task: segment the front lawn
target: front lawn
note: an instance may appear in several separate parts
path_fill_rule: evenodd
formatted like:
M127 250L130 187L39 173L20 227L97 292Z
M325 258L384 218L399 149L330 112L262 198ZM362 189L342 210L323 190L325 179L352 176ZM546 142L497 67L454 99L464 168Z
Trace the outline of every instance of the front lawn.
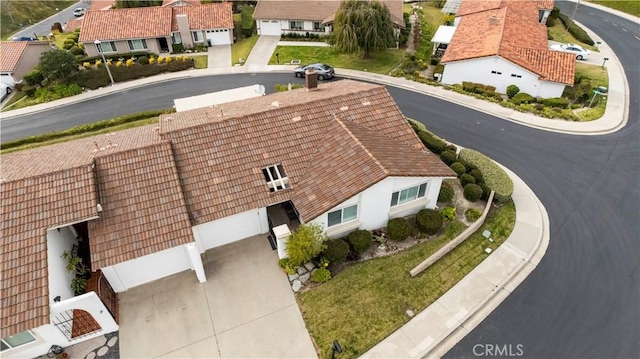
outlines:
M575 77L578 79L589 79L592 85L592 87L596 88L599 86L603 86L608 87L608 76L606 68L597 65L593 65L580 62L576 62Z
M194 68L197 69L204 69L208 67L208 55L198 55L192 57L194 62Z
M232 59L232 64L234 65L240 63L240 59L246 60L258 39L260 37L255 34L248 38L239 39L235 43L231 45Z
M464 229L464 225L457 221L452 222L439 237L394 255L374 259L356 264L340 272L328 282L298 295L297 299L310 334L314 341L320 358L330 358L331 343L335 338L339 341L344 351L340 356L341 359L358 357L410 320L406 313L408 309L418 313L434 302L487 257L484 248L489 247L494 250L508 238L515 223L515 205L511 203L493 211L483 226L458 247L415 278L411 278L407 272L452 239ZM480 234L486 229L491 231L494 242L490 243Z
M547 28L548 39L551 40L562 43L570 43L577 44L583 47L592 51L599 51L595 46L588 45L578 40L572 35L567 31L560 19L556 19L553 26Z
M276 49L269 62L270 65L277 64L275 53L279 53L279 60L280 64L288 63L292 60L300 60L301 64L318 63L326 63L337 68L343 68L382 74L388 74L402 59L405 52L401 50L392 49L379 53L372 54L372 58L364 59L358 55L337 53L330 47L300 46L278 46Z
M589 0L592 2L598 4L618 10L635 16L640 17L640 2L637 0Z

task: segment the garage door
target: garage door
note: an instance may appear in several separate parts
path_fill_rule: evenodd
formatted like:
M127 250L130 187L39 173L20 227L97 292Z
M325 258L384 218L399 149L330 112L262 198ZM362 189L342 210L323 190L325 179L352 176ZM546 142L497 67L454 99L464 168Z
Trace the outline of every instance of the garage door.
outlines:
M262 20L260 23L260 35L265 35L280 36L281 34L281 29L280 22L276 20Z
M220 45L231 44L231 37L228 29L218 29L214 30L206 30L206 36L207 40L210 40L211 45Z

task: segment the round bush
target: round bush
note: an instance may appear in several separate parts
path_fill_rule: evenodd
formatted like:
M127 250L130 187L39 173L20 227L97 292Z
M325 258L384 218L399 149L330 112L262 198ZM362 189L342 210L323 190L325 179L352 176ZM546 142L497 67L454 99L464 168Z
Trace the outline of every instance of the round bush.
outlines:
M371 232L367 230L361 230L359 229L350 233L347 237L347 241L350 247L354 252L361 253L370 248L372 244L373 236Z
M512 101L516 104L527 104L535 102L535 101L534 97L526 93L519 93L514 96L513 95Z
M475 183L478 184L483 183L484 181L484 179L482 173L479 169L475 168L476 169L471 169L468 173L476 179Z
M44 80L44 76L38 68L34 68L34 69L28 72L23 76L23 80L29 85L33 86L39 84Z
M63 44L63 48L64 50L68 50L75 46L77 46L77 44L73 39L69 39L69 38L65 40Z
M451 164L450 167L457 175L459 177L464 174L465 174L467 170L463 163L459 162L455 162Z
M137 62L144 65L149 64L149 58L146 56L143 56L139 57L137 61L139 61Z
M70 48L69 51L71 53L74 55L84 55L84 50L77 46L74 46Z
M349 246L342 238L326 241L327 248L320 254L327 259L330 264L339 264L345 261L349 252Z
M483 192L481 187L479 185L472 183L470 183L466 185L465 184L463 194L464 192L464 197L468 200L472 202L474 202L478 201L481 197Z
M442 182L438 198L438 202L447 202L451 201L455 193L453 187L447 182Z
M390 239L396 241L401 241L406 239L411 234L412 228L408 221L403 218L395 218L388 221L387 226L387 234Z
M431 235L437 233L442 226L443 222L442 214L441 216L440 212L434 209L422 209L417 213L416 218L416 223L419 229L424 233Z
M506 93L509 98L513 98L514 96L520 92L520 89L515 85L509 85L506 90Z
M326 282L331 279L331 274L329 270L325 268L319 268L312 272L311 277L310 276L311 281L318 283L322 283Z
M476 178L469 174L466 174L466 173L462 175L461 174L460 179L461 184L464 188L467 184L471 183L476 184Z
M440 158L445 164L450 165L455 162L456 162L457 158L457 157L456 153L451 151L445 150L440 154Z
M491 188L484 183L480 184L480 185L483 191L482 196L481 198L484 200L488 200L491 192Z
M478 210L474 208L470 208L465 211L465 215L466 219L472 222L474 222L480 218L481 214L482 213Z

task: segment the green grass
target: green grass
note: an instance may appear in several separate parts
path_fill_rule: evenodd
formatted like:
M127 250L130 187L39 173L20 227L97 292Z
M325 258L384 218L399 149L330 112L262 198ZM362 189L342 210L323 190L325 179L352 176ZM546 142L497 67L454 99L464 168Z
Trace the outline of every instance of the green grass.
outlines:
M72 0L50 0L44 1L22 0L0 0L0 37L4 40L10 37L14 33L21 29L20 24L26 27L36 23L58 12L56 8L61 10L70 6L78 1ZM45 34L36 34L39 35L47 35ZM29 34L31 37L33 34Z
M231 48L232 54L232 64L236 64L240 63L239 59L246 60L258 39L258 35L254 34L254 35L248 38L239 39L236 43L232 44Z
M55 38L54 43L59 49L64 49L64 44L65 40L75 34L73 33L75 32L59 33L58 31L54 31L53 33Z
M198 55L192 57L194 61L194 65L195 69L204 69L208 67L208 55Z
M572 43L580 45L583 47L592 51L599 51L595 46L588 45L579 41L568 32L560 20L561 19L556 19L553 26L547 28L548 39L559 42L564 43Z
M444 24L445 15L432 1L427 3L422 3L423 13L423 17L427 24L429 31L429 40L433 37L439 26Z
M270 59L269 64L276 64L276 60L275 53L279 53L280 64L287 63L295 59L300 60L302 64L315 63L327 63L334 67L364 71L382 74L388 74L395 66L399 64L403 57L405 52L402 50L387 50L383 52L372 54L372 58L364 59L357 55L336 53L332 48L328 47L296 46L278 46Z
M636 16L640 17L640 1L636 0L588 0L591 2L602 5L608 7Z
M440 237L391 256L374 259L353 265L339 273L327 283L296 296L308 329L315 343L320 358L329 358L331 345L334 339L338 339L344 351L340 356L341 359L358 357L410 320L405 313L408 308L417 313L426 308L454 285L488 256L483 250L488 246L494 250L509 236L515 223L515 206L511 203L491 213L490 217L480 229L455 249L418 276L412 279L407 272L452 239L464 229L464 225L456 221L446 228ZM495 241L491 244L481 234L484 229L490 230Z
M24 91L13 91L15 92L12 96L7 102L3 104L2 109L5 110L9 110L14 109L16 108L12 108L12 105L22 99L27 95Z
M596 65L587 64L579 62L576 62L576 67L575 74L576 78L586 78L590 80L592 87L596 88L599 86L604 86L608 88L608 76L606 68Z
M582 121L590 121L598 119L603 116L606 109L606 105L607 99L600 96L594 100L595 105L596 106L583 111L577 111L576 114L580 119Z

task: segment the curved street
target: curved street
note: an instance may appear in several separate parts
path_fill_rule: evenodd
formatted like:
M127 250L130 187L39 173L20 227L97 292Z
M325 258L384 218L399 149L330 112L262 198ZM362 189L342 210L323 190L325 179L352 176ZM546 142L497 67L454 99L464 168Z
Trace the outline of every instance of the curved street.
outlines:
M548 211L551 222L551 241L545 256L535 271L488 317L445 356L450 358L477 357L472 348L478 344L523 346L524 356L535 358L635 358L640 355L640 277L639 273L640 255L640 188L639 102L639 54L638 24L592 8L580 7L575 19L598 33L615 52L624 66L629 85L630 108L628 125L614 134L599 136L574 136L542 131L526 127L438 99L391 87L390 92L405 115L420 120L436 133L450 141L481 151L514 171L533 189ZM258 83L271 92L276 84L296 81L288 74L258 74L254 75L230 75L184 79L129 90L120 94L106 96L40 113L2 121L2 142L32 134L65 129L76 125L139 111L172 107L172 99ZM558 3L564 13L572 13L574 3ZM631 31L622 33L621 26Z

